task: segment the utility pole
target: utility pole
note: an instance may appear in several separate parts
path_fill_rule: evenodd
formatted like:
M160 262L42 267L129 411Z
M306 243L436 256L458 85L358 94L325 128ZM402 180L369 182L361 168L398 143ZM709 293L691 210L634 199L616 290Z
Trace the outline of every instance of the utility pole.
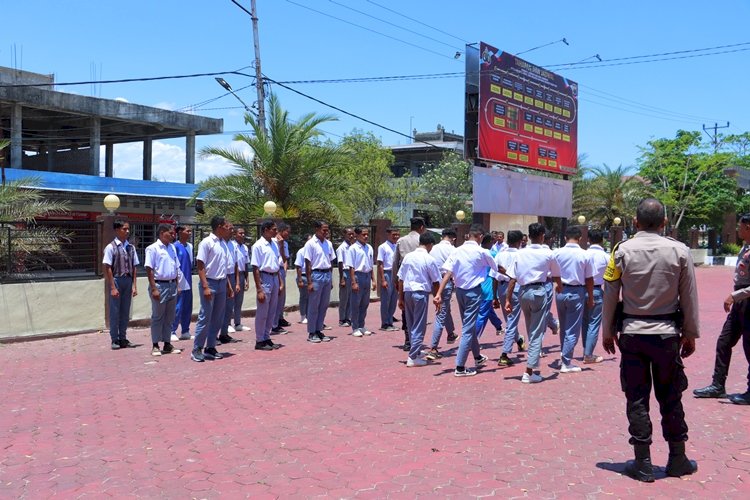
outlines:
M719 144L718 129L729 128L730 124L727 120L726 126L719 126L716 122L713 127L707 127L704 123L703 130L711 139L714 145L714 152L718 152ZM714 131L713 135L709 134L709 129Z
M267 135L265 119L265 102L264 81L261 69L260 49L259 42L258 21L256 5L256 0L251 0L251 15L253 30L255 58L256 82L256 86L258 98L258 120L264 135Z

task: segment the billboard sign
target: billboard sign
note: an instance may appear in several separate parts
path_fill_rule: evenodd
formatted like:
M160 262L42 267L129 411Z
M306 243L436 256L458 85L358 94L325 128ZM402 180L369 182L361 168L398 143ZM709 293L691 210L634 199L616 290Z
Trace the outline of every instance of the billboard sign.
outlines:
M572 174L576 173L577 153L578 84L570 80L482 42L480 46L479 105L479 126L478 157L483 160L562 174Z

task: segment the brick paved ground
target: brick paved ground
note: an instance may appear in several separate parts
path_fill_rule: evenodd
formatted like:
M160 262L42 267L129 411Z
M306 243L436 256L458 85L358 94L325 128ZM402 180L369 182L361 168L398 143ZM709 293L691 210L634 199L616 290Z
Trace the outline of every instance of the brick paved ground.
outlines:
M689 455L700 463L699 473L684 479L665 478L662 472L654 484L640 484L618 473L631 454L627 441L623 396L619 388L616 357L581 373L564 375L544 365L545 382L531 386L520 384L522 365L500 370L493 363L473 378L453 378L454 349L441 361L424 368L405 368L401 333L379 333L369 338L354 338L338 327L329 333L336 337L330 344L307 344L302 326L294 324L291 334L274 338L286 346L275 352L254 351L252 341L224 346L230 357L220 361L194 364L187 353L151 358L146 329L133 330L130 338L145 345L136 349L110 351L107 334L95 334L0 346L0 372L7 395L0 411L0 498L77 497L140 497L209 498L218 497L299 498L316 496L382 498L505 496L539 498L625 497L696 498L750 498L750 409L715 400L695 400L686 392L685 405L690 428ZM731 281L730 269L698 269L703 338L687 366L691 390L710 382L716 336L724 317L720 307ZM738 347L727 386L730 391L743 392L746 364ZM485 334L484 352L497 359L500 338L491 331ZM653 447L654 463L665 466L667 445L659 438ZM558 359L558 338L546 337L547 365ZM378 326L378 304L371 305L367 325L374 331ZM329 310L328 323L335 324L335 310Z

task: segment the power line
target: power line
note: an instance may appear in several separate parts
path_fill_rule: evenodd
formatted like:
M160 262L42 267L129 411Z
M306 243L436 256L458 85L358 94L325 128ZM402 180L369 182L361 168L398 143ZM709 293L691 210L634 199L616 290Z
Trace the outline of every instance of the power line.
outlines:
M413 18L389 8L382 5L376 2L371 0L367 0L367 2L380 8L390 12L426 27L460 41L465 44L468 44L469 42L461 38L444 31L435 27L425 23L417 19Z
M444 42L432 37L420 33L410 29L391 22L377 17L334 0L328 0L332 3L365 16L383 23L413 34L418 36L435 42L446 46L451 48L455 50L457 48L455 46Z
M287 2L308 10L315 12L319 14L339 21L376 34L422 50L451 60L455 60L453 56L448 56L439 52L430 49L381 32L346 20L296 2L292 0L286 0Z
M15 88L36 87L88 85L93 84L128 83L136 82L153 81L165 80L182 79L210 76L217 76L229 74L235 74L253 66L247 66L231 71L175 75L152 77L146 77L104 80L81 81L75 82L60 82L44 83L22 84L0 84L0 88Z
M325 106L362 121L382 129L410 139L413 141L420 142L435 148L440 149L439 147L429 142L417 139L408 134L406 134L363 117L347 111L343 109L325 102L321 100L297 90L284 84L275 81L267 77L263 77L268 81L299 95Z

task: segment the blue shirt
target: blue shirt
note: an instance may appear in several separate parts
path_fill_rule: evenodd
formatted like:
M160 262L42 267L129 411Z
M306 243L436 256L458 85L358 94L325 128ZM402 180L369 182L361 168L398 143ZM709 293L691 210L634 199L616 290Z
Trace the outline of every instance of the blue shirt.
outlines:
M188 250L181 242L178 241L173 244L177 252L177 256L179 263L180 269L185 279L192 283L192 251ZM188 248L190 245L188 242Z

